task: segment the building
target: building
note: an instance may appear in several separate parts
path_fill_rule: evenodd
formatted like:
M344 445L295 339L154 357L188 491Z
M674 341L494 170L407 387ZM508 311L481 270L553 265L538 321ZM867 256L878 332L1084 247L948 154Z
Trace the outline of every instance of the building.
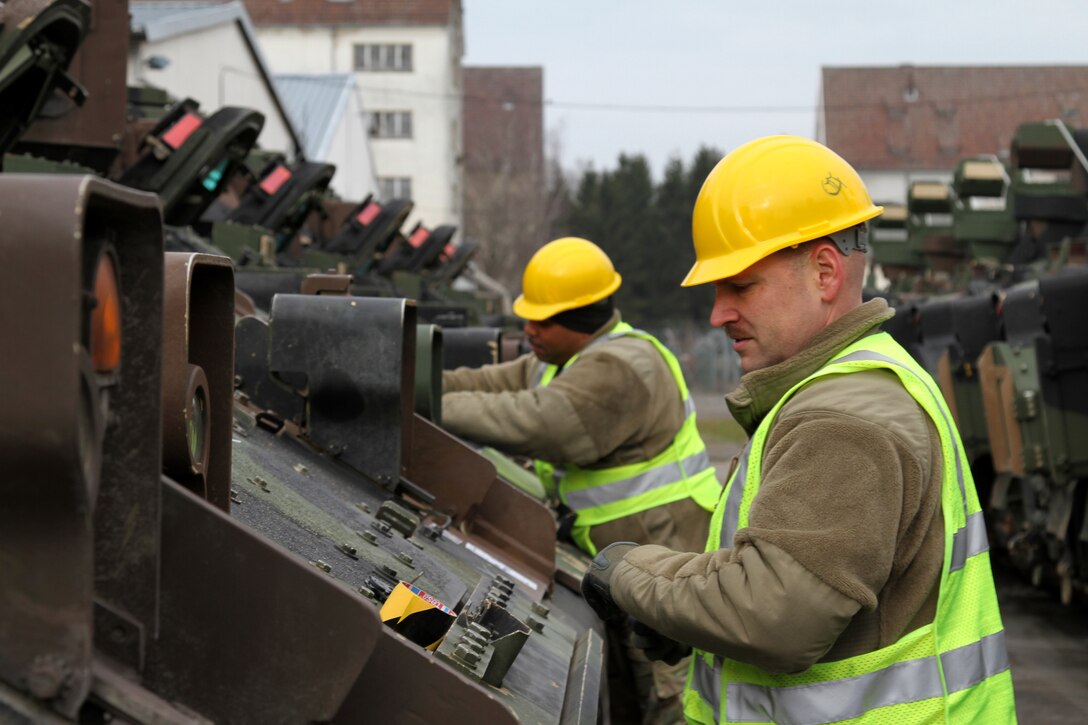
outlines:
M519 289L521 270L536 249L545 242L547 216L545 184L543 102L543 67L464 67L464 234L482 242L476 258L486 272L513 289Z
M958 159L979 154L994 154L1006 159L1013 134L1020 123L1056 118L1075 128L1088 122L1088 66L988 66L932 67L906 65L897 67L823 67L816 138L836 151L859 170L875 201L904 202L911 180L950 180Z
M461 59L463 55L462 9L460 0L245 0L264 51L275 73L353 73L369 118L370 145L381 198L412 198L416 205L409 224L418 219L432 227L442 224L462 225L462 82ZM339 166L350 160L329 158Z
M274 76L275 83L297 130L307 159L324 161L338 165L332 185L333 190L344 200L357 201L378 190L367 131L368 125L354 73L337 74L287 74Z
M280 151L293 159L301 149L301 142L271 76L245 8L241 2L132 2L130 6L130 37L127 77L128 85L149 85L161 88L178 99L194 98L206 114L226 105L250 108L262 113L266 119L258 142L261 148Z

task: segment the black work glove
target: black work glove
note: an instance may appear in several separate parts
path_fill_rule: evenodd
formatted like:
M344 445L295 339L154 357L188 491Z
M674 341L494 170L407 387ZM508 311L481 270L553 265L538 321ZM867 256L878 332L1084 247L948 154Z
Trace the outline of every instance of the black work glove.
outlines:
M577 518L577 513L560 504L557 509L557 540L574 543L572 534L574 525Z
M676 641L661 634L647 625L632 618L628 621L632 633L631 640L633 645L642 650L648 659L654 661L661 661L669 665L675 665L691 652L691 646Z
M594 558L584 576L581 585L582 596L603 621L620 621L626 616L612 599L610 588L610 580L616 566L624 557L626 553L639 545L633 542L616 542L602 549Z

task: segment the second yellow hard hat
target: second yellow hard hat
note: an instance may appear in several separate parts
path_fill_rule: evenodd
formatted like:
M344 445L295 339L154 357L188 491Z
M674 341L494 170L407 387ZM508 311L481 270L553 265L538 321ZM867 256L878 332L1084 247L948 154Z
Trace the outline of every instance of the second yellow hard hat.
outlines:
M539 249L530 260L523 274L523 292L513 303L513 312L526 320L541 321L564 311L588 305L604 299L614 293L621 285L621 276L616 272L610 259L598 246L587 240L575 237L564 237L550 242Z
M737 148L723 158L706 178L695 203L692 224L696 261L681 284L689 287L734 276L775 251L842 231L878 216L883 208L873 204L864 183L853 167L830 149L812 140L793 136L771 136L752 141Z

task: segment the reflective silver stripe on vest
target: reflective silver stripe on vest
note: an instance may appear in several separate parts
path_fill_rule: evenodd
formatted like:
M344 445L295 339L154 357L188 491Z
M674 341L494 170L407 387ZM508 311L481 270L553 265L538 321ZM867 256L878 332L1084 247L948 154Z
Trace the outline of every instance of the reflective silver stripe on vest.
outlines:
M980 511L968 516L966 525L955 532L953 540L950 571L956 571L964 567L968 558L989 550L988 541L983 513Z
M677 483L687 477L693 476L711 467L709 456L705 449L678 462L671 461L630 477L609 483L567 492L565 503L574 510L578 511L619 502L662 487Z
M1003 631L941 655L940 667L936 656L897 663L878 671L855 677L812 684L778 688L742 683L732 683L727 686L726 716L729 722L773 722L783 725L818 725L852 719L879 708L944 696L940 675L943 668L949 693L962 691L1009 668Z
M947 686L950 693L963 691L992 676L1008 670L1010 665L1003 631L983 638L977 643L952 650L940 656Z
M548 364L540 364L534 374L532 382L532 387L536 387L540 386L544 375L549 366Z
M861 350L831 361L829 365L845 362L860 361L883 361L899 367L911 373L926 389L934 399L948 430L953 432L957 430L946 414L941 404L942 397L922 378L907 366L895 359L882 354L866 350ZM957 479L963 503L965 518L967 515L967 496L959 449L956 439L956 435L952 434L951 439L955 461Z
M685 398L683 402L684 406L684 415L685 419L689 417L696 412L695 405L691 397Z
M712 709L715 723L720 721L721 676L721 658L714 656L715 667L708 666L702 656L697 654L693 658L693 668L691 682L692 687L699 695Z
M738 466L732 479L732 483L725 506L720 532L720 548L731 548L739 520L739 513L744 491L752 440L750 437L744 448L739 455Z

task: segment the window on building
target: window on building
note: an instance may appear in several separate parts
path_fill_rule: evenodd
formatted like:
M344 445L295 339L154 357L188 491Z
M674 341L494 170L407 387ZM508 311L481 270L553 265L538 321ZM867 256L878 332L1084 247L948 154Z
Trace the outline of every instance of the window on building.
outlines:
M412 199L412 182L410 177L378 177L379 193L380 196L383 201L389 201L395 199Z
M410 111L377 111L370 114L369 136L376 138L412 138L412 115Z
M411 44L354 44L354 68L358 71L412 71L413 56Z

